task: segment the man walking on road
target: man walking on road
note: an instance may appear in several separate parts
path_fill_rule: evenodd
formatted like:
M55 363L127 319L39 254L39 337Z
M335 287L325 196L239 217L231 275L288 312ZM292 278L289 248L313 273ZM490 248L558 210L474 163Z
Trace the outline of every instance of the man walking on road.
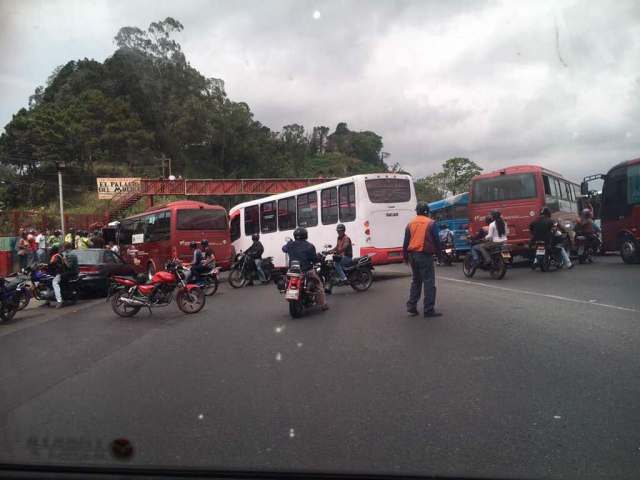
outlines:
M419 202L416 208L417 215L409 223L406 228L403 246L403 257L405 262L410 264L412 271L412 280L409 299L407 303L407 311L411 317L418 314L417 305L421 295L421 291L424 286L424 318L440 317L441 313L435 311L436 288L433 255L440 257L441 249L437 224L429 216L429 206L425 203Z

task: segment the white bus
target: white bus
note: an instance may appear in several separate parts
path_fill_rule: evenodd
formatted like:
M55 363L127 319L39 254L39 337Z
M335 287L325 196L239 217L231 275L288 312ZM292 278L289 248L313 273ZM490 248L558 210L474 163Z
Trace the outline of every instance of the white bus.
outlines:
M310 240L320 252L325 244L336 245L336 224L343 223L346 227L346 233L352 240L354 257L375 254L372 258L374 265L402 262L402 246L405 227L415 213L416 197L411 176L403 174L380 173L352 176L239 204L230 210L230 237L236 252L244 251L252 244L251 235L258 232L265 251L264 256L272 256L276 267L286 267L286 258L281 249L288 239L293 237L293 230L298 226L307 228Z

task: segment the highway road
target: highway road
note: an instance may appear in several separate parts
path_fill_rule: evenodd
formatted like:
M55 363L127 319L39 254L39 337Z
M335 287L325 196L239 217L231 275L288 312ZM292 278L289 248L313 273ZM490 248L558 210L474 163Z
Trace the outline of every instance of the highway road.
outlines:
M329 298L330 310L291 320L286 304L273 285L234 290L224 284L201 313L186 317L173 306L129 319L117 318L103 300L90 300L63 310L30 309L0 330L0 462L215 467L237 469L399 473L534 478L637 478L640 467L640 266L623 265L618 257L607 257L570 270L545 274L512 267L503 281L491 280L484 271L471 280L464 278L460 264L438 268L438 308L445 315L435 319L406 316L405 305L410 280L405 266L379 268L376 281L368 292L358 293L343 287ZM134 445L133 457L123 461L108 454L111 440L125 436Z

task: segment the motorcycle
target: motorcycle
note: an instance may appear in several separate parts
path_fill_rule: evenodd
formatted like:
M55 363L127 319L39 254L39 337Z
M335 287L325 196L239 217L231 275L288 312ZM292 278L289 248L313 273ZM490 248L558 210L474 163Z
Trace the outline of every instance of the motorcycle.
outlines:
M205 305L206 298L204 290L194 283L186 283L182 264L178 259L167 262L164 271L155 272L148 284L141 277L134 280L125 277L113 276L107 300L111 302L112 311L122 317L131 317L136 315L143 306L151 312L151 308L164 307L169 305L173 299L174 293L177 288L176 300L177 306L183 313L192 314L199 312Z
M228 278L229 284L234 288L242 288L248 283L258 279L258 274L252 257L240 251L236 256L229 273ZM262 260L262 269L265 275L265 279L263 283L270 283L274 269L273 261L273 257L264 257Z
M313 278L309 277L308 272L303 272L299 261L292 261L285 278L278 279L278 289L283 293L289 305L289 311L292 318L300 318L305 310L309 309L317 305L318 288ZM320 263L315 263L314 268L319 272L321 268Z
M352 264L344 268L344 272L347 277L346 284L350 285L354 290L362 292L368 290L371 286L373 282L373 276L372 271L374 268L372 264L371 255L364 255L366 256L353 258ZM331 294L334 286L342 284L335 267L335 263L340 260L341 256L324 251L319 256L319 263L320 267L319 274L322 279L325 286L325 292ZM331 248L331 245L326 245L325 248Z
M577 234L575 238L575 242L578 260L580 264L589 263L593 263L593 257L596 253L597 250L594 247L594 241L589 239L586 235L582 234Z
M47 264L41 264L34 268L28 268L24 271L29 275L32 286L32 291L34 299L45 301L47 305L56 301L55 294L53 288L53 280L55 276L49 274L47 268ZM76 304L79 294L78 284L80 280L76 277L61 282L60 285L63 303L71 305Z
M552 269L559 269L562 267L563 261L562 257L558 248L550 245L543 241L537 241L535 244L535 253L533 262L531 266L532 270L535 270L539 266L541 272L548 272Z
M9 275L6 279L16 279L22 282L17 292L19 301L19 311L25 309L29 305L30 301L33 296L33 287L29 275L28 276L25 269L22 272Z
M205 296L210 296L216 293L219 285L219 278L218 280L219 269L214 267L208 270L198 274L193 275L190 279L190 282L196 284L204 290ZM188 268L188 266L186 265L183 267Z
M442 249L442 263L446 266L452 266L453 262L455 258L455 249L453 243L447 242Z
M16 277L7 279L0 277L0 321L7 322L11 320L19 310L20 296L20 289L26 288L24 280Z
M489 248L490 261L487 265L484 261L479 265L475 265L472 257L470 254L465 257L463 264L463 274L469 278L473 277L477 269L488 271L492 279L500 280L505 276L507 269L506 263L511 261L512 257L508 245L495 244Z

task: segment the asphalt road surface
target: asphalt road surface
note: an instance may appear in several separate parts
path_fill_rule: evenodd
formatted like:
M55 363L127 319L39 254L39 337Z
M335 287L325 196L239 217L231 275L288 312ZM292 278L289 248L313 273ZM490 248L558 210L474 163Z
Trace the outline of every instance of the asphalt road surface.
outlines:
M32 309L19 314L13 322L0 328L0 462L190 466L241 469L296 470L548 478L637 478L640 470L640 266L624 265L616 256L571 270L545 274L513 267L502 282L491 280L486 272L478 272L473 280L464 279L460 265L438 268L438 307L445 315L437 319L407 318L405 304L409 281L404 266L383 269L370 291L358 294L347 288L336 289L327 312L313 312L298 321L290 319L286 304L273 285L233 290L225 283L200 314L185 316L173 306L129 319L117 318L102 300L89 301L63 310ZM108 454L109 442L119 437L127 437L135 447L133 457L125 462Z

